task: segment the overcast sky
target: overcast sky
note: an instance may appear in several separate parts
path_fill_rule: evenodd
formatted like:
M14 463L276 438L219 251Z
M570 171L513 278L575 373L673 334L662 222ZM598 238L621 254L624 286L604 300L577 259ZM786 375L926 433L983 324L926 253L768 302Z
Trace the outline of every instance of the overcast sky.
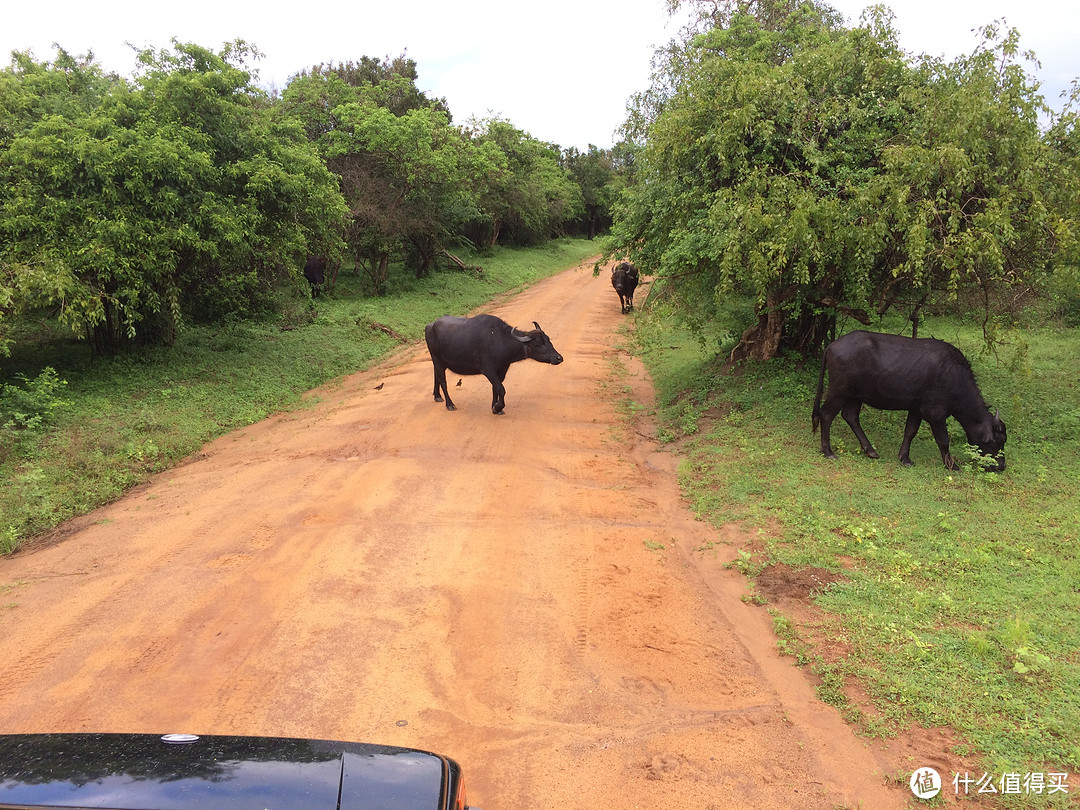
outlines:
M258 66L261 83L284 87L290 76L314 64L399 55L404 51L417 62L420 88L435 97L445 97L456 122L494 113L537 138L567 147L612 146L630 95L647 87L653 50L676 35L679 25L666 16L663 0L553 0L519 4L502 0L357 0L286 4L229 0L152 3L144 0L8 0L0 17L0 59L7 66L9 51L31 49L38 60L53 59L53 42L78 55L91 51L106 69L128 76L135 68L133 46L167 47L173 37L218 50L222 43L241 37L265 54ZM1080 0L895 0L891 4L904 49L949 57L969 52L979 43L971 29L1001 18L1021 32L1021 47L1035 51L1043 65L1036 73L1053 108L1061 109L1058 93L1080 74ZM867 3L856 0L830 0L854 24Z

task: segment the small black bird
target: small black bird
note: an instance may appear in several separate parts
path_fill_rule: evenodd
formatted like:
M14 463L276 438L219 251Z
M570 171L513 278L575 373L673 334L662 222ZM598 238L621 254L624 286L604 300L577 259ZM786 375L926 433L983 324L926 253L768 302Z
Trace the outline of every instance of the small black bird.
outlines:
M374 390L379 390L383 388L384 384L385 383L381 383L374 387Z

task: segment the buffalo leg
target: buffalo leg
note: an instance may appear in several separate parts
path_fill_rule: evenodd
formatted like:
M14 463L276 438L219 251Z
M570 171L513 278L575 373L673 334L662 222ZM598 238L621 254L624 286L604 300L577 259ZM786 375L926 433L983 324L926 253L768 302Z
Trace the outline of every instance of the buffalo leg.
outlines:
M492 385L493 396L492 405L492 413L496 415L502 415L505 407L505 388L502 380L495 374L487 375Z
M844 406L841 412L843 417L855 434L865 455L870 458L879 458L879 455L873 447L862 428L859 420L859 416L862 405L860 402L852 402Z
M502 383L493 383L493 392L492 413L496 415L502 415L505 407L505 389Z
M831 447L830 436L831 425L838 411L834 404L827 401L821 406L818 412L819 423L821 434L821 447L823 455L827 458L833 459L837 457Z
M903 441L900 450L899 459L903 466L914 466L909 456L910 446L912 441L917 433L922 421L921 416L917 410L911 410L908 414L903 436Z
M442 402L444 399L440 394L440 390L445 393L445 401L447 410L457 410L451 399L448 390L446 379L446 367L434 362L434 402Z
M951 455L950 450L950 441L945 418L932 420L928 419L935 440L939 448L945 467L950 470L958 470L958 465Z

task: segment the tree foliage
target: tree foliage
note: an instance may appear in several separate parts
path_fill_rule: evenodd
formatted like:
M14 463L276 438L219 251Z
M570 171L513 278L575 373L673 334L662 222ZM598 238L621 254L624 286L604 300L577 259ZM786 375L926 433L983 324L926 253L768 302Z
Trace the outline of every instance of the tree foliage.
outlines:
M573 147L563 151L563 163L581 191L583 212L578 221L578 232L591 239L610 228L614 203L625 188L625 176L619 169L617 149L605 150L590 145L588 151L583 154Z
M142 72L132 83L105 74L89 60L76 60L61 51L54 63L38 63L21 54L0 81L0 179L5 191L0 203L0 261L12 311L52 305L74 331L88 335L99 352L132 340L168 341L185 320L254 314L268 307L275 286L296 276L310 242L329 239L344 210L332 177L295 122L274 120L243 62L256 53L239 41L216 53L194 45L174 42L174 48L139 53Z
M786 348L812 354L830 338L839 315L867 322L896 306L915 319L929 296L955 299L975 293L988 307L1000 286L1030 281L1057 265L1074 239L1076 221L1042 179L1051 165L1062 166L1038 128L1045 107L1034 83L1023 69L1016 31L986 27L984 42L968 56L950 63L929 59L913 60L899 48L889 13L873 8L857 28L843 28L830 8L806 3L715 3L714 26L685 45L683 62L666 62L659 104L632 107L630 122L647 137L635 183L622 199L608 253L625 253L668 280L668 287L696 317L708 319L727 295L750 293L757 302L757 320L748 327L734 355L766 359Z
M60 49L53 61L38 62L28 54L14 53L10 67L0 72L0 356L9 350L8 318L31 311L48 310L103 353L135 342L168 342L187 321L259 317L286 308L283 299L304 289L300 271L309 255L325 256L335 268L350 257L378 295L386 290L391 266L403 266L422 276L434 269L438 257L457 245L532 244L578 229L592 234L607 224L620 173L613 154L592 148L585 155L540 141L499 118L455 126L444 99L433 99L419 89L417 64L406 56L318 65L293 77L281 95L269 96L256 85L258 50L238 39L217 52L189 42L137 52L138 70L131 80L105 73L91 55L75 57Z
M494 118L482 121L473 121L466 131L467 138L481 151L491 169L478 188L480 216L471 230L474 241L492 246L498 241L521 245L535 244L563 233L567 226L584 213L582 192L562 163L560 151L556 145L539 141L504 119Z
M539 141L499 118L455 127L443 100L432 100L418 90L416 64L404 57L316 67L293 78L283 93L280 114L298 118L332 171L337 175L350 212L344 236L357 266L362 268L374 293L385 291L391 264L401 261L421 276L429 272L439 254L462 242L492 246L498 241L526 244L549 238L572 225L584 212L581 191L561 161L559 148Z
M320 66L293 78L283 94L281 114L300 119L329 168L336 174L349 208L344 236L358 268L363 268L375 293L385 291L391 259L405 258L420 276L428 273L438 253L454 242L466 223L478 216L472 179L478 160L454 126L442 101L432 102L416 88L416 64L402 56L395 60L371 60L328 67Z

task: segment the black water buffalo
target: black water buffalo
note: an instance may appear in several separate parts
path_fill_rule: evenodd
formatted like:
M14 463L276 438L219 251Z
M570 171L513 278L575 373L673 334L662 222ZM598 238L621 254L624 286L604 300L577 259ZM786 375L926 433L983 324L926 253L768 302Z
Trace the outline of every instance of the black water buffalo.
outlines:
M634 265L628 262L623 262L613 267L611 280L613 287L619 296L622 314L625 314L633 310L633 295L638 283L638 270Z
M908 415L899 457L902 464L912 466L909 454L910 445L923 420L928 421L946 468L955 470L958 466L949 451L949 437L946 425L947 417L953 416L964 429L969 443L978 447L981 454L993 460L983 464L987 470L1000 471L1005 469L1003 450L1006 440L1006 426L985 404L969 362L955 346L937 339L921 339L855 330L831 343L824 352L812 420L813 431L821 426L821 449L827 458L836 458L830 444L830 426L837 413L841 413L856 435L865 454L873 459L879 457L861 427L858 417L863 404L886 410L906 410ZM822 404L822 392L826 367L829 375L828 393Z
M520 331L493 315L480 315L472 318L444 316L425 326L425 337L434 367L434 401L442 402L441 389L448 411L457 409L449 396L446 379L446 369L464 375L482 374L491 382L493 391L492 413L501 415L505 407L503 382L511 364L524 359L532 359L554 365L560 364L563 360L539 325L534 321L535 330Z
M310 284L313 296L318 296L325 281L325 273L327 266L327 260L324 256L308 256L303 272L305 278Z

